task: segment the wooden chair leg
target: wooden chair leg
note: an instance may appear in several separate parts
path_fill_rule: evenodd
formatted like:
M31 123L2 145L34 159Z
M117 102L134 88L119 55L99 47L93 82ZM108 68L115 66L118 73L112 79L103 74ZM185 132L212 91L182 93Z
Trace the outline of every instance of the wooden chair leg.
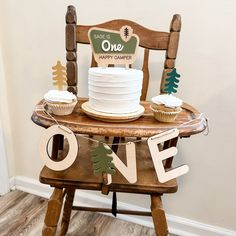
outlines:
M63 135L59 135L59 142L58 146L59 150L63 150L64 144L64 136Z
M48 205L46 214L44 222L44 226L42 231L42 235L45 236L53 236L56 234L58 221L59 221L61 211L63 200L63 189L55 188L48 202Z
M66 198L63 211L63 215L61 225L61 227L60 234L58 235L63 236L67 234L65 233L67 233L70 220L71 214L73 203L75 191L75 189L67 189L66 192Z
M164 236L168 235L168 228L165 213L162 206L161 196L157 195L151 195L151 211L154 225L156 234L158 236Z

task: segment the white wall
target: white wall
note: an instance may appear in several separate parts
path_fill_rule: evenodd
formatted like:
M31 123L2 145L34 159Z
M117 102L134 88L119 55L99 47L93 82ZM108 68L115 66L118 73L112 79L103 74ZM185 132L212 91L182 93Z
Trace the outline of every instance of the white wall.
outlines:
M0 194L3 194L9 191L9 185L8 181L9 175L12 176L14 171L14 154L12 142L12 136L11 123L9 120L9 110L8 105L9 107L8 98L6 80L2 56L1 39L1 35L3 34L0 34ZM10 169L10 174L9 172Z
M72 4L77 7L78 19L81 24L93 24L116 18L126 18L136 21L145 26L161 30L167 30L173 13L178 13L182 15L183 24L177 63L177 69L182 75L178 96L182 98L198 108L210 118L210 135L206 137L200 134L189 139L182 139L179 144L179 162L188 164L191 169L189 174L179 179L179 190L176 194L166 196L164 201L165 209L171 214L226 228L236 230L236 193L235 182L236 176L235 159L236 153L234 132L236 128L236 95L235 90L236 86L235 71L236 59L235 55L236 51L235 41L236 29L233 24L236 20L236 0L214 0L202 1L194 0L164 1L156 0L142 1L130 0L110 1L106 0L94 1L90 0L72 1L44 0L40 1L24 0L20 1L8 0L2 0L0 9L2 33L3 58L5 67L11 128L13 132L13 144L15 156L14 163L10 162L10 174L21 175L37 179L42 165L38 153L38 141L43 130L32 123L30 117L35 104L51 86L51 66L59 59L65 62L64 37L64 17L67 5ZM79 95L83 96L87 94L87 73L90 55L89 50L79 48ZM157 92L161 70L163 55L151 53L151 88L148 94L149 98ZM146 197L132 197L125 195L121 195L121 200L134 203L148 208L149 204ZM140 61L136 61L136 65L140 65Z
M6 98L7 97L5 91L6 91L4 71L3 70L3 64L2 60L1 47L0 48L0 95L0 195L2 195L8 192L9 190L9 181L8 166L6 152L5 148L6 149L4 140L10 140L6 138L6 134L4 132L6 129L7 128L3 129L2 125L4 118L9 114L5 114L3 113L7 113L3 106L4 98Z

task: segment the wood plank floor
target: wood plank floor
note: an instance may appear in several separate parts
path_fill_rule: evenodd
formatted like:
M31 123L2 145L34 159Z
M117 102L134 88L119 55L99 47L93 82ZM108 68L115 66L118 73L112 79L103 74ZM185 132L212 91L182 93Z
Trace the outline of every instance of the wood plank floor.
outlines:
M47 204L47 199L30 194L15 190L0 198L0 236L40 236ZM67 235L70 236L154 236L155 234L154 229L146 227L136 224L124 221L111 217L96 213L73 211L69 230Z

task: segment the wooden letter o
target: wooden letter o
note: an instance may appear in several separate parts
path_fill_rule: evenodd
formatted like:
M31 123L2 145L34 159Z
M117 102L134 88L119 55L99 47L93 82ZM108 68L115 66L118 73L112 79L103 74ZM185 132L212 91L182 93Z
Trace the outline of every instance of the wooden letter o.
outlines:
M70 167L74 162L77 156L78 150L78 145L77 140L73 132L65 126L53 125L47 129L41 139L40 144L40 156L44 163L47 167L53 170L58 171L64 170ZM60 134L64 136L67 138L69 145L69 151L66 157L61 161L53 161L48 155L47 147L50 140L55 134Z

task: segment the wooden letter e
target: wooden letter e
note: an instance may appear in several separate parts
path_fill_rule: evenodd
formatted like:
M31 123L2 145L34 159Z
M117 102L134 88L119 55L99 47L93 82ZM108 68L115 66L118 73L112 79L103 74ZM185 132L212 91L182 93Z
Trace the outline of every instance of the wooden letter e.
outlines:
M167 172L165 171L163 163L163 160L167 159L177 154L177 148L173 147L166 149L162 151L159 150L158 145L159 144L165 141L170 140L176 137L178 137L179 133L179 129L173 129L151 137L147 140L152 158L156 172L157 175L160 182L163 183L182 175L187 173L189 171L189 167L187 165L183 165L171 170Z

